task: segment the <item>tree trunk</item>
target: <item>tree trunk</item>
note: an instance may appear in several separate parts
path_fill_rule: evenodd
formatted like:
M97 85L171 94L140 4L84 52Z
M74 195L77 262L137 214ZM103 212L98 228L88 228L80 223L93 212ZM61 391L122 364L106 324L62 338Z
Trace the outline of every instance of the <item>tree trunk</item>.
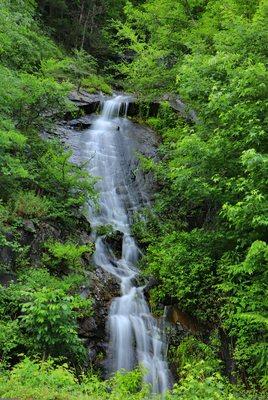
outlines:
M88 25L90 14L90 10L91 12L90 7L89 9L86 16L84 23L82 38L81 43L81 47L80 45L81 50L83 50L85 41L86 33L86 32ZM95 5L94 3L93 10L92 14L94 14L95 10ZM91 29L91 34L92 32L92 27Z

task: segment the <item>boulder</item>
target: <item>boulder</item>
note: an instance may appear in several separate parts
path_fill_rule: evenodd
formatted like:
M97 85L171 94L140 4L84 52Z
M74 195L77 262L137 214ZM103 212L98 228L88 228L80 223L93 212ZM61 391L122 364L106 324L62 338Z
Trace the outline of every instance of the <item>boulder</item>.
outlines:
M24 220L23 222L23 226L25 230L26 231L31 233L35 233L36 231L36 229L34 223L30 220Z
M78 107L83 110L86 114L90 114L96 112L98 109L100 105L107 97L100 93L98 94L90 94L85 91L81 90L82 91L74 91L69 94L69 100L70 100Z
M91 126L95 118L93 116L89 115L85 116L72 120L64 124L74 129L76 129L80 131L85 129L89 129Z

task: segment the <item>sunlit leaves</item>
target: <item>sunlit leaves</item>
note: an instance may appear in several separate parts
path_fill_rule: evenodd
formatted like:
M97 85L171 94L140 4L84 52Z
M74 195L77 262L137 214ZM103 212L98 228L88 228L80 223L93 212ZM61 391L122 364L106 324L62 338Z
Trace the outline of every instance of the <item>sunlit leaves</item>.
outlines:
M233 356L237 363L236 370L245 381L244 374L259 380L259 384L265 381L264 359L267 353L265 348L266 304L265 299L267 274L266 243L268 222L266 133L267 129L267 73L266 69L267 17L267 1L211 1L201 2L185 1L177 2L152 0L137 8L129 7L127 11L127 23L136 39L141 38L144 50L133 55L133 61L124 70L132 87L147 98L156 97L171 92L197 111L200 123L193 126L171 119L161 105L158 118L148 119L151 126L159 132L163 139L159 152L160 161L142 160L143 167L153 173L160 186L156 199L153 218L147 213L136 230L149 245L146 258L145 271L159 280L159 286L152 291L153 299L168 302L175 297L179 305L200 318L210 321L213 314L217 324L224 327L234 344ZM165 54L158 58L156 54L164 50ZM200 312L205 303L207 311Z

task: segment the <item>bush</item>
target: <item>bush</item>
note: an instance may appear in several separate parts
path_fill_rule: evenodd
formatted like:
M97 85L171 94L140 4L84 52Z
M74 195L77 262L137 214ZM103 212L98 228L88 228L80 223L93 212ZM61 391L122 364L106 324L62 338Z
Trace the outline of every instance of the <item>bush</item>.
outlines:
M151 395L148 386L142 382L142 373L139 369L126 373L116 373L114 377L106 381L101 381L97 376L90 373L77 377L72 370L66 364L60 365L54 363L52 359L40 362L25 358L10 371L3 371L0 377L0 396L7 398L14 397L21 399L44 400L126 400L158 400L163 399L163 396ZM218 372L208 376L206 372L207 368L205 363L202 361L193 365L187 365L184 371L184 376L179 385L175 386L173 391L164 397L168 400L264 400L267 398L257 393L234 390L234 387L225 382Z
M84 361L86 356L86 350L78 337L77 332L76 314L74 310L78 305L74 297L66 295L62 289L50 289L46 287L36 292L26 292L27 301L22 304L22 312L20 326L26 333L26 343L29 344L34 354L39 354L46 358L48 355L57 356L63 356L75 363L79 363Z
M51 355L64 358L73 364L83 362L87 353L78 335L77 319L91 315L92 309L92 303L90 299L85 299L75 293L85 278L78 275L70 275L63 279L52 277L46 269L35 270L29 269L20 274L17 282L11 282L8 287L0 286L0 324L3 328L0 335L0 358L7 362L22 353L34 356L47 357Z
M47 36L41 31L34 17L36 5L34 1L1 0L0 9L0 63L12 69L21 69L28 72L36 71L39 66L42 59L62 54L59 47Z
M38 196L35 192L31 191L23 192L18 193L17 198L15 202L14 208L14 212L20 217L33 218L37 218L39 219L48 216L51 203L46 197L42 197Z
M51 400L55 399L62 400L123 400L143 400L148 398L148 387L142 383L142 376L141 372L137 370L124 374L117 373L114 378L105 382L101 381L97 376L91 374L80 376L78 380L73 371L65 364L61 365L55 365L52 359L41 362L33 361L26 357L23 361L16 365L10 373L2 374L0 378L0 395L3 397L17 397L21 399L46 400Z
M29 177L29 173L21 156L26 146L27 138L22 134L14 130L7 130L9 131L0 130L0 198L6 201L19 187L19 182L23 181ZM0 115L1 118L1 112Z
M193 364L189 364L185 366L184 372L184 376L180 383L175 385L172 395L167 399L180 400L239 400L243 400L243 395L236 394L233 389L219 373L213 373L205 361L200 361Z
M106 94L112 94L112 90L111 86L107 83L103 77L95 75L96 74L92 74L86 78L85 77L82 81L82 87L84 88L90 93L102 92Z
M63 243L59 242L49 242L45 244L45 248L47 249L48 253L43 255L43 262L47 265L50 270L58 273L67 272L73 271L81 269L82 264L81 261L81 257L86 253L92 254L94 250L94 244L92 243L85 245L78 245L74 243L70 242Z
M70 83L59 83L54 79L50 77L44 77L39 75L35 75L23 72L14 72L0 65L1 80L0 85L1 107L1 116L12 120L17 129L27 131L32 131L35 129L41 129L46 126L50 126L51 122L57 118L64 115L68 111L75 110L75 107L68 101L67 96L71 88Z
M101 226L97 226L96 231L97 235L100 236L104 236L108 235L108 236L113 234L113 229L112 225L99 225Z
M67 79L76 86L77 90L79 91L81 87L85 88L88 92L93 93L97 91L103 91L104 93L111 94L112 90L104 78L96 74L96 60L91 56L82 50L76 50L72 57L68 57L60 59L49 59L42 61L41 70L44 76L48 77L52 77L58 81L62 81Z

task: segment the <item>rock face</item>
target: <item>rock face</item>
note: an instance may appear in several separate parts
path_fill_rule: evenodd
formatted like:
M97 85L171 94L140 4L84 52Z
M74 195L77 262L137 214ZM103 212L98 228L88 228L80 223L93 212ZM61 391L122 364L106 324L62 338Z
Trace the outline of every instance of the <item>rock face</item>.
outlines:
M160 139L155 132L149 128L130 121L128 130L124 132L124 136L118 131L118 147L123 146L123 142L128 142L128 146L124 146L129 148L129 154L125 154L125 161L124 169L128 175L128 179L132 181L134 186L136 182L142 182L143 191L142 196L149 200L156 189L155 182L151 173L143 173L139 167L139 162L138 157L133 158L131 154L133 150L138 154L150 158L155 159L157 156L157 151L160 141ZM72 150L73 154L72 153L71 161L77 164L83 164L88 162L88 154L86 146L86 142L88 133L86 128L81 130L78 128L81 121L85 124L85 120L90 125L97 118L93 115L89 115L81 118L70 121L64 121L59 124L53 134L49 133L42 134L45 137L53 137L57 136L63 145ZM114 129L119 130L116 125ZM118 191L122 190L119 186Z
M96 268L93 272L89 272L88 276L89 280L89 284L87 288L84 288L82 295L86 297L88 296L93 299L93 316L79 320L79 336L84 339L87 345L88 349L89 362L99 369L102 374L104 373L107 346L106 327L106 323L111 302L116 297L120 296L120 288L118 283L111 275L100 268Z
M113 232L105 237L104 241L112 251L117 258L120 258L122 253L123 236L122 232L116 231Z
M8 267L12 265L15 255L14 251L11 246L5 245L0 247L0 264L4 265ZM9 232L8 231L5 235L7 242L13 242L11 241L15 238L14 237L13 233Z
M69 96L69 100L70 100L76 105L80 108L83 109L86 114L90 114L95 112L99 109L100 104L108 97L101 94L90 94L85 91L81 90L80 92L76 91L71 92Z
M180 97L173 94L165 94L162 98L149 102L151 103L138 102L137 98L129 95L128 116L133 117L140 115L142 107L145 105L148 107L148 115L153 117L157 116L161 101L165 101L169 102L171 108L183 118L188 121L194 123L199 123L198 117L195 111L191 109L184 103ZM91 114L97 112L103 102L111 97L100 93L98 94L90 94L85 91L78 92L74 91L70 93L69 98L70 100L87 114Z
M88 281L82 289L81 295L93 299L93 315L79 321L79 335L85 342L89 350L89 362L102 371L104 371L107 347L106 324L111 303L114 298L120 296L120 288L116 279L99 267L94 267L93 271L88 273ZM132 122L128 120L127 125L127 129L122 130L115 124L116 138L116 143L122 155L122 164L120 166L124 172L132 190L136 191L138 186L142 188L141 193L137 193L144 201L145 204L150 202L151 196L154 191L153 177L149 174L145 174L140 170L138 157L132 157L136 152L150 158L155 158L157 154L157 150L159 143L159 139L155 133L150 129ZM94 122L95 116L91 114L71 121L62 121L58 126L54 133L66 147L71 149L73 153L71 161L77 164L82 164L90 162L88 148L88 141L87 137L91 123ZM106 235L105 240L111 252L111 259L116 258L120 258L122 254L122 243L123 237L122 233L116 231ZM116 188L123 197L124 186L120 187ZM92 260L88 260L90 264Z
M72 129L75 129L80 131L90 128L95 119L94 116L88 115L76 119L62 123L61 124L65 126L67 125L68 126Z
M30 220L24 220L20 228L17 229L16 234L16 239L19 244L23 246L28 246L28 250L27 255L29 258L33 267L37 267L41 265L41 261L44 249L44 243L48 240L59 241L63 242L69 238L70 233L62 228L61 224L54 221L42 221L37 224ZM79 215L77 218L79 223L75 232L72 232L73 236L77 238L77 242L81 245L87 244L91 242L90 235L90 226L84 215ZM0 247L0 263L6 266L11 272L17 256L16 253L12 248L12 246L6 246ZM11 233L7 233L6 238L8 242L14 242L15 236ZM85 258L84 263L86 264L87 260ZM12 277L13 273L11 273ZM1 281L1 274L0 279Z

